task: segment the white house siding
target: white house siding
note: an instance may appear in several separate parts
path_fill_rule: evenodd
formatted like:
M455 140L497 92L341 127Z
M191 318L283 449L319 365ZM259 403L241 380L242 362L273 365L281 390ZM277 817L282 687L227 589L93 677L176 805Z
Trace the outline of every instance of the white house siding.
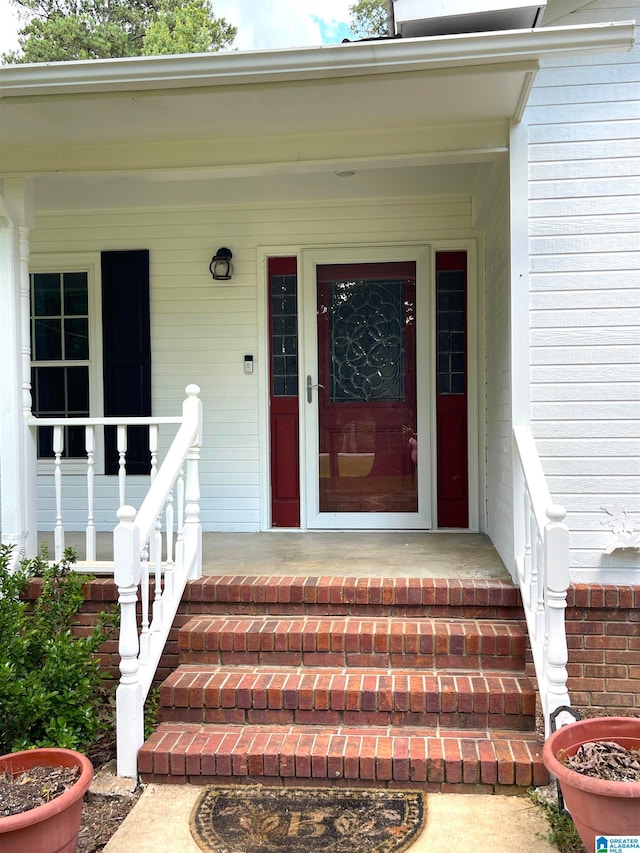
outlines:
M485 411L484 416L486 428L486 488L485 507L487 531L505 564L511 566L513 559L512 457L511 394L509 331L510 325L510 276L508 172L506 168L497 176L489 194L495 201L480 224L484 232L485 284L484 302L487 307L484 335L485 367Z
M635 515L636 529L640 524L640 108L640 51L632 54L547 62L538 75L527 112L529 127L530 214L531 404L532 424L554 499L567 507L571 532L571 559L573 579L632 580L631 569L640 567L640 552L634 549L618 550L608 557L603 552L614 539L605 507L619 506ZM640 6L621 1L593 3L557 24L579 24L605 20L640 19Z
M150 249L153 414L163 417L179 413L187 383L200 385L204 409L204 447L201 460L201 517L205 530L256 531L260 525L260 431L267 427L259 422L259 376L262 354L258 351L259 292L265 285L262 271L257 268L258 247L302 246L388 245L398 242L425 242L475 236L471 226L471 198L447 197L293 205L265 203L261 206L48 212L39 216L32 237L32 256L40 254L135 249ZM72 528L84 525L86 496L82 480L74 478L73 486L65 479L65 522ZM96 522L105 530L113 525L115 478L96 477ZM213 282L207 269L212 255L220 245L232 248L235 271L231 282ZM52 494L50 477L39 506L40 519L52 524ZM243 359L246 353L255 354L258 369L251 375L244 374Z

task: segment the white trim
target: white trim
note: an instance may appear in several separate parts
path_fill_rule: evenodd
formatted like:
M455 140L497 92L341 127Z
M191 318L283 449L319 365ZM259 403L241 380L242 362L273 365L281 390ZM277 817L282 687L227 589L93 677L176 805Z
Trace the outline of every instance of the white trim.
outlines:
M511 429L530 425L530 359L529 274L528 195L529 191L528 174L528 125L525 121L511 127L510 134L509 182L510 272L510 349ZM524 509L512 505L513 532L512 537L514 551L513 555L501 555L513 578L517 555L524 553ZM523 493L522 474L515 441L512 441L512 503Z
M530 419L529 338L529 275L528 194L528 127L526 122L512 125L510 135L509 183L510 225L511 334L511 367L512 425L527 425Z
M342 77L457 68L500 63L538 60L541 56L630 50L634 43L635 22L625 21L616 23L428 37L423 38L354 43L297 49L156 57L144 57L6 66L0 69L0 97L48 94L143 90L157 90Z
M317 408L306 404L305 375L317 376L317 336L315 303L316 293L316 265L323 263L355 263L405 261L416 261L416 340L418 447L430 447L429 436L430 409L433 405L433 351L429 316L432 288L429 262L431 250L427 244L394 244L387 246L364 246L303 249L301 263L301 281L299 291L303 338L299 347L301 357L299 374L300 382L301 465L302 485L301 493L305 495L305 527L316 529L410 529L427 530L432 528L431 485L435 468L432 452L427 455L427 464L418 466L418 491L419 501L417 513L324 513L319 512L317 485L319 479L317 446L318 438Z
M518 104L514 113L513 119L516 123L521 121L528 103L529 97L535 81L536 73L530 72L525 75L525 81L522 87Z
M486 531L488 522L487 515L487 475L485 461L488 438L486 412L486 324L487 320L486 309L485 258L484 230L477 244L476 271L477 294L476 305L478 314L477 341L477 347L474 354L477 360L476 378L477 384L477 407L478 429L476 437L476 452L478 463L478 486L475 497L478 504L478 526L480 531Z
M0 429L0 463L2 467L2 476L0 480L1 500L0 533L3 542L16 546L18 551L27 547L28 527L30 520L27 516L27 506L29 494L33 494L34 486L29 480L28 451L26 447L26 429L23 425L24 412L22 363L23 343L23 327L21 313L21 283L19 225L5 200L0 194L0 303L3 313L3 330L0 345L0 402L1 408Z

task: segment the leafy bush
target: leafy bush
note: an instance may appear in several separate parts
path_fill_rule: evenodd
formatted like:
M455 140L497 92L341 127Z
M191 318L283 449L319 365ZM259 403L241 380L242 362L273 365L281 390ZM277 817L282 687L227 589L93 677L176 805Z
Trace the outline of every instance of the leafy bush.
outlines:
M71 569L76 557L72 550L67 550L61 562L49 565L45 556L24 562L13 572L9 571L10 546L0 545L0 754L33 747L54 746L85 750L105 725L99 709L104 696L103 686L104 676L94 654L110 634L115 622L113 614L101 613L96 626L87 637L74 636L72 626L83 601L82 586L87 579ZM40 597L33 604L23 599L30 582L36 576L43 578Z

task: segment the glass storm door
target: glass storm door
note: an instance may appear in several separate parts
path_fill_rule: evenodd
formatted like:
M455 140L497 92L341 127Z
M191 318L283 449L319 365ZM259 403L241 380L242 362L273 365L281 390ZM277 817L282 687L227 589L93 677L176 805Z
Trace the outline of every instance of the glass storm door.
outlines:
M416 362L416 261L346 264L319 264L315 265L317 372L306 375L307 402L314 414L313 452L315 461L308 520L309 527L380 528L427 527L419 512L417 381Z

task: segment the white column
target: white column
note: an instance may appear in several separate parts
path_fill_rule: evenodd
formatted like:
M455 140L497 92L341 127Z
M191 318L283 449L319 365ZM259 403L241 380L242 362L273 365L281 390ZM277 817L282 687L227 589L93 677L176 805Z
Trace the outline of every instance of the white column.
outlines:
M512 126L510 134L510 250L511 276L511 371L512 415L514 425L528 424L530 420L529 397L530 372L529 361L529 234L528 211L528 126L524 121Z
M31 359L30 298L30 278L29 271L30 249L30 229L32 222L29 226L19 226L20 303L21 331L22 406L25 446L25 479L27 487L25 491L25 512L27 536L26 550L28 556L35 556L38 552L38 538L36 500L37 486L37 459L36 430L28 427L26 421L32 414ZM33 207L29 200L29 208Z
M3 183L0 199L0 306L3 318L3 328L0 340L0 462L1 539L4 543L16 545L16 556L34 556L37 550L37 539L35 501L36 485L35 474L35 446L26 419L31 413L29 323L29 284L28 261L29 257L30 195L27 181L7 178Z
M528 129L526 121L512 125L510 131L509 172L510 260L511 285L510 292L510 356L511 426L528 425L530 421L529 395L530 391L529 358L529 246L528 223ZM513 486L512 499L515 503L512 513L514 524L514 565L516 555L524 553L525 534L523 517L518 506L523 492L523 484L514 441L513 446Z

